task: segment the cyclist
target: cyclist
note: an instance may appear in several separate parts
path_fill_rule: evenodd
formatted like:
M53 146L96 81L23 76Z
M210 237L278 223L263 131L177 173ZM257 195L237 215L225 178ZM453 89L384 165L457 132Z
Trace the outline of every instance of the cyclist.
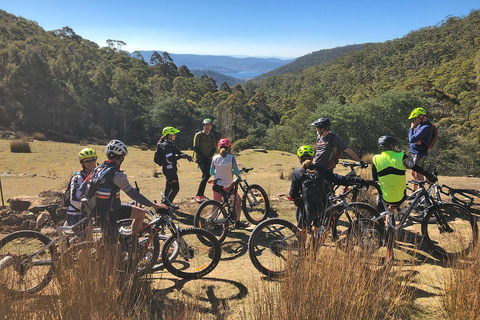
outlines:
M313 160L315 152L311 146L305 145L298 148L297 155L302 166L294 170L292 174L292 180L289 194L291 198L295 199L295 204L297 208L297 219L298 227L304 229L308 227L313 227L314 236L317 237L320 226L322 225L323 215L327 206L329 190L325 181L328 181L337 185L352 185L354 184L367 185L366 181L359 177L349 177L336 174L324 166L317 166L313 164Z
M317 133L317 137L315 155L313 162L317 167L325 167L331 170L334 169L342 152L346 153L356 161L363 163L355 152L347 146L339 136L331 132L331 121L327 118L321 118L310 124L316 127Z
M209 174L214 176L214 180L218 180L217 185L222 186L227 193L232 186L233 174L238 177L240 173L238 167L235 157L230 153L231 145L231 141L228 139L220 139L218 144L219 154L215 155L212 160ZM237 192L235 195L235 211L237 216L235 226L236 229L243 229L250 225L246 222L240 222L241 212L241 201ZM213 190L213 194L214 200L221 202L222 198L221 194Z
M80 186L86 178L92 171L96 167L97 155L94 149L88 148L83 148L78 154L78 158L80 163L82 167L82 171L77 171L72 177L69 184L70 186L69 194L70 204L67 209L66 218L67 225L71 226L75 224L83 218L83 215L81 211L81 203L82 193L80 190Z
M96 204L97 215L100 225L107 235L106 241L115 241L118 232L116 224L119 219L133 219L132 226L132 234L138 232L142 225L144 219L145 213L142 208L132 205L122 204L120 200L120 190L123 190L129 197L143 205L159 209L168 209L167 205L154 203L146 198L133 188L129 182L126 175L120 168L128 152L124 143L118 140L112 140L106 146L105 151L107 158L104 162L95 168L86 180L86 181L92 177L102 177L102 182L96 191L96 195L97 199Z
M413 110L410 115L408 119L413 119L409 131L409 138L411 154L411 158L414 163L421 167L423 167L426 159L428 155L428 147L431 142L433 138L433 128L432 123L428 120L426 116L426 112L424 108L419 107ZM415 180L423 180L423 175L412 170L412 178ZM413 191L418 190L418 185L413 185Z
M158 143L158 147L162 149L162 152L165 157L165 161L163 162L162 171L166 179L165 194L172 203L176 196L179 191L179 180L177 172L177 160L182 158L192 162L192 157L182 152L176 147L174 143L177 135L180 131L173 127L168 126L163 129L161 138Z
M216 141L215 136L211 133L212 125L212 120L208 118L203 120L203 130L195 134L193 145L194 154L193 158L196 162L202 173L202 178L198 188L197 193L194 200L198 203L201 203L208 199L204 195L204 193L208 179L210 178L210 166L212 158L216 151Z

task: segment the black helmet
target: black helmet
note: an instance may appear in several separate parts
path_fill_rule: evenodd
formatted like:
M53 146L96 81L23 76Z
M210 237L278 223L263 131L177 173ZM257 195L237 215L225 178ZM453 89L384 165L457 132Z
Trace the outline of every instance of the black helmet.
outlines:
M396 144L397 142L397 141L394 137L386 135L385 136L381 136L378 140L378 144L379 148L391 148L391 146Z
M321 118L310 124L316 127L321 129L322 128L326 128L331 126L330 120L327 118Z

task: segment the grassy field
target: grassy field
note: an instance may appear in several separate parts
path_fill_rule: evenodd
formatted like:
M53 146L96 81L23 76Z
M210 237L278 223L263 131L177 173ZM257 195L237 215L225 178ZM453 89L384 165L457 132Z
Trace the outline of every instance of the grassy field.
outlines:
M258 299L259 286L270 285L252 265L248 257L247 246L248 238L253 226L243 231L233 231L227 238L222 246L222 259L218 267L205 279L194 281L179 280L164 271L153 274L154 293L162 293L162 299L168 299L172 301L183 301L193 304L207 319L214 310L223 318L234 319L246 319L258 303L263 303ZM84 145L39 141L30 142L32 153L24 154L10 153L10 140L0 140L0 172L5 200L18 195L37 195L42 191L63 188L73 172L80 168L76 156ZM283 198L289 192L290 182L287 178L298 163L295 155L277 151L269 151L265 153L246 150L236 156L239 166L255 167L253 171L247 175L248 182L261 185L268 193L272 207L280 217L290 220L294 219L294 205ZM441 308L443 291L443 284L447 277L448 268L439 261L423 254L420 247L415 263L411 263L412 256L402 251L396 257L405 257L406 264L402 270L412 275L409 283L415 289L413 293L414 303L417 310L413 317L420 319L425 317L441 319L446 317ZM129 153L122 167L126 172L131 183L137 181L142 192L150 199L159 199L160 193L164 188L165 180L162 176L155 178L153 173L161 169L153 163L153 151L145 151L133 146L129 146ZM175 202L181 205L179 222L185 225L191 224L195 210L198 206L193 200L202 174L195 164L180 159L179 175L180 181L180 191ZM459 187L480 189L480 178L448 177L440 176L440 182L453 187ZM419 224L409 224L405 231L414 235L415 240L419 236ZM104 159L104 146L87 145L97 150L99 161ZM404 247L411 248L411 244L398 242ZM345 169L338 167L337 173L346 173ZM211 190L207 187L206 197L211 197ZM127 201L127 196L122 193L122 199Z

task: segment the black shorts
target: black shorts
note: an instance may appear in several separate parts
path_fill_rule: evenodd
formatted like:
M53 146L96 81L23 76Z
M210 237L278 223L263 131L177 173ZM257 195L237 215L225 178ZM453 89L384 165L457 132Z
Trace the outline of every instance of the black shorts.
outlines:
M168 182L178 181L179 180L177 172L175 169L164 169L162 171L165 177Z
M103 216L103 217L98 216L99 223L101 228L104 233L104 240L108 243L112 243L112 244L117 242L118 234L118 230L117 221L124 219L128 219L131 217L132 207L131 205L123 204L116 210L112 210L108 212L107 217Z

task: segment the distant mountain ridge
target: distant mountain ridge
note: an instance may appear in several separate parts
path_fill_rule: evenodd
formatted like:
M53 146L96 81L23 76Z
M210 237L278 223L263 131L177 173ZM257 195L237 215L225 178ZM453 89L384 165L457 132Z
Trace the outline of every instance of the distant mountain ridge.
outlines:
M240 58L228 56L203 55L187 54L180 54L168 53L178 67L185 64L190 70L197 69L201 70L206 69L221 73L236 73L248 71L262 73L270 71L293 61L295 59L288 59L284 60L277 58L258 58L254 57ZM149 62L150 58L154 51L139 51L146 61ZM161 55L164 51L156 51Z
M267 78L271 76L278 76L287 73L297 73L301 71L310 67L319 65L330 61L336 58L346 54L353 51L359 51L367 44L356 44L352 45L349 45L316 51L300 57L289 63L281 66L275 69L268 72L262 74L254 78L254 81L262 81Z

